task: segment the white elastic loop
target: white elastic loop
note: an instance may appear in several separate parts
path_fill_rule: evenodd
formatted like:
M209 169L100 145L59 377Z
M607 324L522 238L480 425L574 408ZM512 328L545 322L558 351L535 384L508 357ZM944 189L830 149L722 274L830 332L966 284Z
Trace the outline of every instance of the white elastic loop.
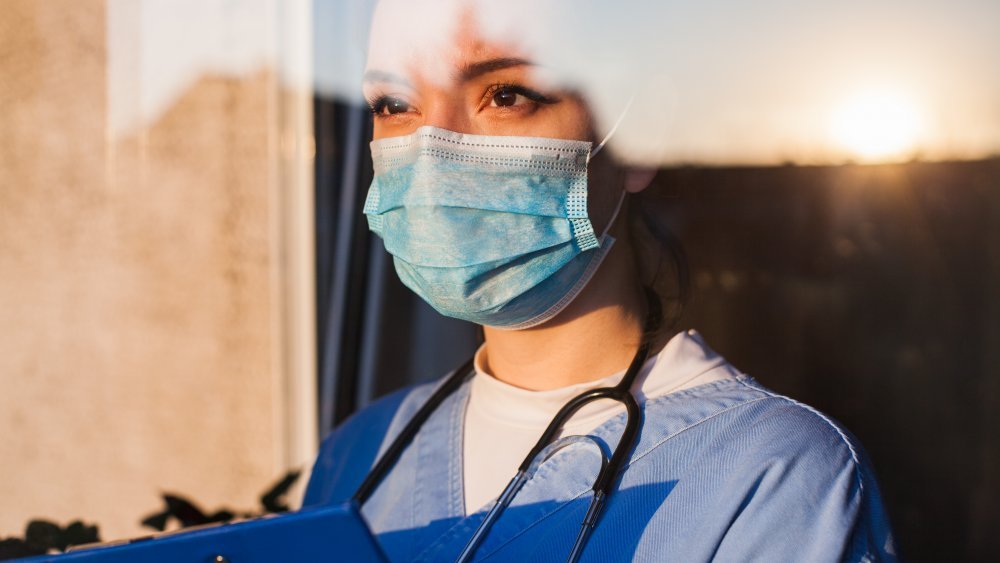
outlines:
M591 158L597 155L609 141L615 133L629 110L634 100L634 93L629 99L625 107L610 130L604 138L590 153Z
M601 238L607 235L611 227L614 223L618 216L624 201L627 192L623 189L620 197L615 208L611 218L610 218L608 223L605 227L602 233Z

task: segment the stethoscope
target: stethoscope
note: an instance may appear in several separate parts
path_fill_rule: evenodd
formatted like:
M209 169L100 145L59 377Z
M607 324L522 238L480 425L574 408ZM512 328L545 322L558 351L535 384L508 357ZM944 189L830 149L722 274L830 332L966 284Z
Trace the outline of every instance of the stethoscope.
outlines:
M524 459L513 477L466 545L457 561L469 562L495 522L509 505L525 483L529 481L539 466L565 447L578 443L586 437L570 436L552 441L564 424L583 406L595 400L609 399L620 402L626 409L626 423L620 440L609 460L603 448L599 448L602 460L601 468L592 486L593 496L567 561L577 561L613 489L615 478L628 458L635 445L642 420L642 413L630 389L649 353L650 341L644 338L621 381L615 386L588 390L573 398L559 410L537 442ZM473 360L470 359L445 380L421 407L376 463L352 497L352 501L359 507L368 499L416 435L424 423L449 395L456 391L473 372ZM658 297L646 287L648 311L644 329L646 336L655 333L660 325L661 313Z

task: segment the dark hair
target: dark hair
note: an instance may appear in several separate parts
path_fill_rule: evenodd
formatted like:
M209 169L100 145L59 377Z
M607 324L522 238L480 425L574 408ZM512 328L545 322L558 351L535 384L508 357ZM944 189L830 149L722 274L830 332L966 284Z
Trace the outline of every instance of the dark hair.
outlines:
M671 231L662 215L656 212L661 208L650 188L636 194L630 194L628 205L628 221L634 259L641 283L653 290L659 298L663 314L663 319L656 333L646 336L655 342L673 333L676 329L689 295L690 279L687 261L681 242Z

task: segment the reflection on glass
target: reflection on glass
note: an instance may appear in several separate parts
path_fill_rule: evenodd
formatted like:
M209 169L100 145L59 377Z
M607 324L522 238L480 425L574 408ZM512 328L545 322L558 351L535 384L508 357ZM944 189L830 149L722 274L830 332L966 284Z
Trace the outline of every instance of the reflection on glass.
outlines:
M316 448L311 396L296 410L298 374L312 384L311 341L310 269L311 214L299 217L301 194L311 194L311 94L294 71L310 64L308 2L115 0L62 3L16 0L5 4L0 29L5 56L0 59L0 137L0 316L4 329L0 352L0 421L7 437L0 444L0 537L23 534L26 521L40 516L64 524L78 517L99 526L104 540L141 534L140 518L159 507L161 490L188 496L204 507L254 508L257 494L289 469L304 466Z
M517 44L535 67L524 73L546 95L546 88L578 94L597 116L596 140L635 99L610 147L620 159L659 168L658 176L639 204L671 229L687 250L693 286L683 325L697 327L730 359L769 385L831 413L859 434L875 459L904 556L915 560L988 559L997 506L981 500L1000 491L995 465L997 438L980 430L1000 425L997 378L1000 205L1000 31L1000 3L987 0L856 2L796 2L789 0L680 2L520 1L503 2L382 0L379 32L393 39L370 43L397 48L369 52L368 26L375 3L319 2L328 35L317 38L317 96L362 106L368 98L379 111L406 111L407 81L422 75L441 85L450 82L448 42L462 23L475 22L478 30L501 44ZM363 68L370 55L387 74L362 85Z
M943 3L892 0L873 6L856 2L795 2L790 0L681 2L638 0L619 2L557 0L541 4L527 0L498 3L457 0L412 2L387 0L382 10L388 13L377 32L392 36L396 51L380 54L403 67L430 51L446 49L444 40L462 18L473 18L487 38L517 45L555 81L583 92L605 129L616 120L628 98L635 96L635 110L626 118L612 146L622 158L646 164L709 163L839 163L847 161L883 162L919 158L933 160L982 158L1000 152L1000 63L1000 36L993 22L1000 21L1000 3L971 0ZM318 2L318 12L330 11L330 36L318 40L317 83L321 93L360 102L360 69L364 67L371 2L338 9L330 2ZM423 64L422 73L443 72ZM865 120L864 132L851 122ZM876 140L850 140L859 136Z

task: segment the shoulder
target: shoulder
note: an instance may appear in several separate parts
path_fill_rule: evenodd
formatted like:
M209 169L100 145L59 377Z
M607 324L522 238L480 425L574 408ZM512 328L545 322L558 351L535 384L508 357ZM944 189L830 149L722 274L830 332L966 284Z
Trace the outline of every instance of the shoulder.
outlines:
M833 456L846 464L857 466L863 463L863 454L857 441L841 424L813 407L771 391L749 376L742 375L735 378L711 383L649 401L645 408L647 417L654 421L682 418L672 422L669 434L661 437L657 446L686 433L707 433L719 436L718 445L742 450L763 458L795 454L812 456L817 455L829 461Z
M669 446L675 438L698 450L687 470L711 480L714 514L727 514L724 534L717 554L723 559L749 553L769 554L779 560L794 554L780 551L794 543L803 560L894 560L892 538L873 471L860 442L833 418L808 405L779 394L746 377L692 389L688 397L676 398L700 409L682 430L658 442L650 457L658 460L684 445ZM674 405L650 403L648 417L660 417ZM796 542L774 542L776 536L795 536Z
M864 463L863 454L859 442L846 428L834 419L815 408L786 396L774 392L761 385L751 378L745 378L740 381L758 399L748 409L745 432L750 439L756 438L758 447L769 443L775 448L803 454L818 455L828 460L833 457L857 470Z
M350 416L336 428L323 440L306 489L303 506L312 506L343 502L350 498L376 460L383 446L414 413L433 390L437 383L433 382L404 388L385 396Z
M860 441L836 420L813 407L769 390L750 380L750 383L767 396L746 431L753 439L758 467L764 468L757 473L762 486L749 502L758 504L742 518L746 530L752 529L756 522L772 517L775 524L793 531L803 540L797 547L810 560L821 561L821 555L839 553L839 561L896 561L894 541L873 467ZM789 519L797 519L797 524L788 524Z

